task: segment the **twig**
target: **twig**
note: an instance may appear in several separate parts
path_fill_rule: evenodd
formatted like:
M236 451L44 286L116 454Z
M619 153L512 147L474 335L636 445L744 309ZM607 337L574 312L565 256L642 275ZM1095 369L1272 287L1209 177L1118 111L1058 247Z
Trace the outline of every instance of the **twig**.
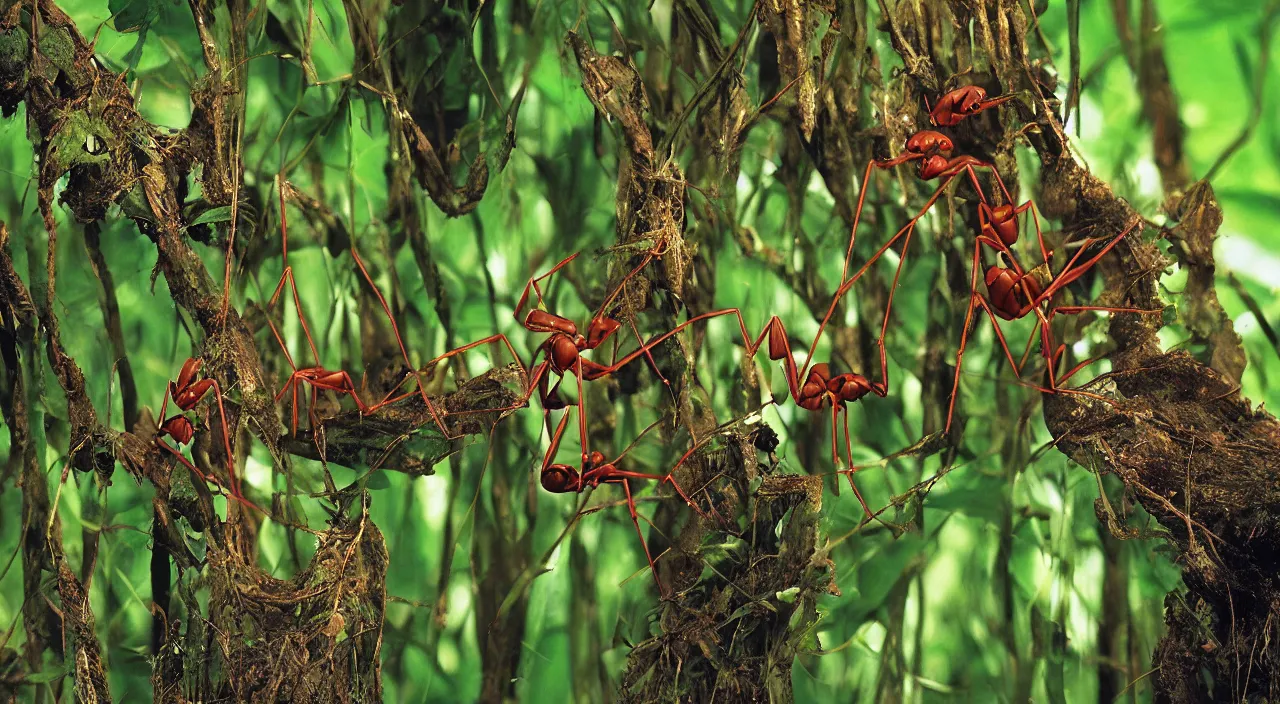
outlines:
M92 268L102 287L101 307L113 356L119 377L125 430L131 430L139 419L138 395L131 362L128 357L123 335L119 305L113 278L100 246L100 224L91 222L84 229L85 245Z
M1280 338L1265 316L1256 299L1250 294L1245 286L1233 273L1228 273L1228 280L1233 289L1242 300L1247 308L1254 316L1260 328L1271 344L1278 357L1280 357Z

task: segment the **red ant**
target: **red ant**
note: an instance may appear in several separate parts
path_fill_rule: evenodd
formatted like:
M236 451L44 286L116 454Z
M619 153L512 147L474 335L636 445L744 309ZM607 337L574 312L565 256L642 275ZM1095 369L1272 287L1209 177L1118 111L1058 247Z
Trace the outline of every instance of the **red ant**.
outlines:
M204 474L177 449L164 442L162 437L171 436L180 446L189 443L194 436L195 427L183 413L164 419L170 397L182 412L193 410L210 390L214 392L222 427L229 483L228 487L231 498L246 506L262 512L260 508L243 497L234 468L235 459L231 449L228 426L222 400L222 392L216 380L211 378L195 381L204 361L198 358L188 358L183 365L177 381L170 381L162 405L159 416L163 421L157 424L156 444L173 455L197 476L220 485L216 477Z
M978 206L980 232L975 238L971 284L971 304L967 312L964 335L958 357L962 355L974 309L978 307L1009 320L1022 318L1034 310L1040 319L1043 354L1050 367L1050 388L1045 392L1066 391L1060 384L1088 363L1081 364L1059 379L1055 379L1052 368L1066 347L1053 350L1048 323L1056 313L1077 313L1091 311L1150 313L1160 312L1126 308L1080 306L1060 307L1045 312L1040 309L1058 290L1077 279L1131 230L1132 226L1111 242L1097 255L1080 265L1075 264L1093 239L1083 242L1080 250L1054 282L1042 290L1032 273L1022 270L1011 248L1019 236L1017 215L1031 211L1045 268L1053 255L1045 244L1034 204L1030 201L1014 207L1008 191L992 165L965 155L949 159L943 153L951 148L950 139L926 129L907 140L907 153L894 159L869 164L855 218L854 233L872 166L893 165L921 159L920 173L921 179L948 176L917 214L892 237L837 291L823 324L829 320L837 302L873 263L899 239L905 237L877 343L883 368L887 362L884 342L893 299L915 225L936 201L945 187L959 174L967 172L981 200ZM992 267L987 270L986 282L993 301L989 302L977 293L977 274L983 244L1004 255L1010 264L1010 268ZM987 201L973 169L978 167L990 169L1009 203L993 207ZM1000 342L1015 370L1021 368L1013 360L997 324ZM955 400L953 391L946 428L951 426ZM846 273L854 238L852 234L846 260ZM959 372L958 368L954 386L958 388Z
M1158 314L1163 311L1121 307L1095 306L1060 306L1041 309L1058 291L1078 279L1131 232L1141 221L1136 221L1109 241L1097 254L1080 264L1076 264L1089 245L1097 240L1090 238L1083 241L1080 248L1060 273L1043 287L1036 278L1037 271L1022 273L995 264L986 270L984 278L990 300L977 293L977 278L980 261L978 251L974 253L971 277L971 298L956 359L956 369L947 417L946 430L950 429L960 377L962 360L975 309L980 308L986 312L992 323L999 343L1016 374L1020 375L1033 342L1035 333L1028 339L1028 346L1020 362L1015 362L996 317L1006 320L1022 319L1033 311L1037 316L1043 356L1046 361L1049 386L1036 388L1045 393L1074 393L1109 402L1106 398L1088 392L1062 387L1070 377L1095 360L1085 360L1061 377L1055 376L1055 368L1066 348L1065 343L1054 348L1050 324L1056 313L1075 314L1087 312Z
M981 86L972 85L960 87L944 94L930 110L930 122L936 126L955 126L966 118L999 105L1015 96L1010 94L988 99L985 90Z
M651 339L638 349L621 358L613 368L620 368L687 327L700 321L731 314L736 318L748 358L753 358L767 339L769 359L782 362L790 396L799 407L812 412L820 412L825 407L831 407L832 449L833 463L840 464L838 427L840 413L844 413L845 452L848 463L852 467L852 448L847 405L871 394L884 398L887 394L887 369L882 364L882 377L880 381L873 381L861 374L849 372L832 375L827 363L809 366L818 342L823 333L827 320L823 321L814 338L804 365L797 369L786 328L778 316L772 316L758 336L752 339L739 308L730 308L694 315L668 332ZM861 505L870 517L872 512L850 477L850 483Z
M450 357L458 355L476 347L499 341L505 345L527 380L519 400L510 407L465 411L461 413L505 411L523 406L537 387L544 411L565 408L567 404L559 397L558 391L565 372L573 372L577 381L580 433L586 435L582 382L602 378L622 367L623 363L604 365L582 357L582 352L596 349L610 338L622 325L605 313L624 290L628 282L655 259L664 256L669 247L669 239L665 236L645 252L641 260L606 297L587 325L587 335L581 335L574 321L538 308L531 310L522 320L520 315L529 301L531 293L536 296L538 305L546 307L539 282L549 278L577 257L578 253L570 255L546 272L528 280L513 314L517 322L530 332L550 335L536 350L529 369L522 364L509 339L500 332L444 353L423 366L429 368ZM423 395L423 399L447 440L453 438L444 425L444 416ZM664 384L670 383L661 373L647 345L641 345L641 351ZM800 80L799 76L759 109L764 110ZM548 389L550 372L560 377L556 384ZM640 342L639 334L632 322L632 329ZM542 362L536 362L539 355L545 356ZM584 450L583 461L589 459Z
M675 480L674 474L694 452L711 439L712 435L688 449L669 473L663 474L644 473L622 470L618 466L622 459L630 450L630 446L612 461L606 461L606 457L598 451L587 451L583 435L583 457L580 468L553 462L567 425L568 417L567 411L558 424L544 459L540 473L540 483L545 490L551 493L582 493L589 488L593 489L602 484L619 484L623 487L630 516L640 541L653 577L661 595L666 598L668 594L657 573L655 564L639 524L638 515L629 482L631 479L656 481L660 484L670 483L680 498L701 517L711 520L710 516L696 505ZM655 426L651 426L643 432L638 440Z
M955 178L962 174L967 175L980 200L978 206L980 230L975 239L975 257L984 245L1006 256L1017 275L1025 274L1011 249L1019 237L1018 216L1031 210L1039 248L1046 264L1052 254L1045 244L1037 213L1031 200L1013 207L1011 195L993 164L965 155L950 157L955 144L946 136L933 130L923 130L906 139L904 154L888 160L871 160L864 173L842 275L843 282L837 291L822 323L826 324L834 313L838 302L859 278L899 239L903 240L902 249L890 289L880 332L876 342L882 368L887 364L887 355L884 343L894 297L916 225L932 207ZM918 175L923 180L945 177L932 195L913 217L874 253L852 277L846 280L856 238L856 233L872 168L887 168L915 160L919 160ZM977 177L977 168L989 169L1008 203L994 207L989 203Z
M898 157L882 161L872 160L868 162L861 187L842 278L846 275L872 168L888 168L913 160L921 160L918 173L920 178L927 181L940 176L948 176L921 210L903 229L911 228L928 210L955 176L964 171L969 175L982 201L980 207L994 224L998 216L1000 230L998 239L1006 246L997 248L1005 250L1017 239L1016 216L1031 207L1030 201L1016 208L1008 205L989 207L973 168L989 168L1010 204L1012 198L993 165L969 156L947 157L955 146L949 137L933 130L922 130L908 137L904 146L904 153ZM988 99L983 87L970 85L958 88L944 94L930 110L930 122L936 126L954 126L967 117L997 106L1012 98L1012 94ZM1037 218L1037 235L1046 261L1050 258L1041 236ZM886 246L886 248L901 235L901 230ZM869 261L874 261L883 253L883 249ZM988 234L986 225L984 220L983 235ZM908 232L903 257L910 237Z
M268 305L267 323L293 372L275 397L277 402L287 393L292 391L293 403L291 432L297 433L297 421L298 385L305 382L312 386L311 402L308 411L313 414L319 390L330 390L350 396L355 400L362 413L370 411L356 394L354 384L346 371L329 371L320 366L320 358L306 319L291 266L288 261L288 234L285 189L292 187L277 176L281 225L282 257L283 272ZM298 369L287 346L271 318L269 312L278 302L287 282L291 291L297 317L315 363L312 367ZM313 425L316 419L312 416L311 420Z
M377 409L365 404L356 393L354 382L346 371L330 371L318 366L295 370L275 397L276 403L287 393L292 391L292 403L291 432L296 434L298 422L298 387L305 382L312 388L311 400L308 411L313 414L319 390L333 391L341 395L349 395L355 402L360 412L366 415ZM311 420L313 427L315 424L314 415Z
M1047 261L1050 254L1044 243L1037 216L1031 200L1017 207L1010 205L990 206L974 170L981 168L991 172L1006 200L1012 204L1011 195L993 164L965 155L949 157L955 146L950 138L936 131L922 130L910 136L905 142L903 155L885 160L870 159L866 168L859 194L842 276L842 282L847 274L866 193L873 168L887 169L911 161L920 161L917 172L920 179L926 181L941 177L945 177L924 205L907 223L866 262L864 269L872 264L900 238L904 236L903 259L915 226L932 207L955 178L963 174L968 176L978 195L981 226L980 242L990 245L998 251L1013 256L1010 248L1018 239L1017 216L1028 210L1032 212L1041 251Z
M507 348L525 380L519 399L510 406L493 409L474 409L454 414L506 411L524 406L536 388L545 412L565 408L570 405L579 406L579 435L586 436L585 411L583 404L582 382L607 376L623 366L622 362L606 365L585 358L581 353L597 348L610 338L622 325L617 321L598 312L588 323L586 335L580 334L578 326L571 320L535 307L521 319L521 313L528 305L531 294L536 297L539 306L546 306L539 283L552 276L577 257L577 252L567 257L543 274L533 277L527 283L512 315L527 331L549 335L535 350L529 367L525 366L508 338L500 332L443 353L423 366L429 369L444 360L488 343L501 342ZM572 373L578 387L577 404L566 403L558 393L565 373ZM448 432L444 420L449 413L439 411L427 400L428 409L447 439L459 437ZM550 373L559 377L555 385L548 388ZM656 363L646 348L644 353L656 370ZM584 449L583 462L589 459ZM638 267L627 278L638 272Z

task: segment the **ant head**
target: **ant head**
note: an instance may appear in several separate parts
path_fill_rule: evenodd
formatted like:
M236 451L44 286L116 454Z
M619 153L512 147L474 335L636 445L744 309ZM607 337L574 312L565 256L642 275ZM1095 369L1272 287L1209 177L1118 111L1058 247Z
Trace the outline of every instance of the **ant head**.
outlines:
M620 328L621 324L616 320L606 317L602 317L594 320L590 323L586 340L586 349L594 349L601 344Z
M986 270L984 278L986 284L989 289L998 281L1005 280L1010 286L1017 279L1017 275L1013 270L1002 267L998 265L992 265Z
M179 375L177 382L177 387L181 389L189 386L201 369L203 362L200 358L188 358L184 363Z
M587 466L590 468L595 468L606 464L606 458L603 453L597 451L593 451L588 454Z
M958 88L950 93L955 101L960 112L968 113L975 110L987 95L985 89L977 85L970 85Z
M905 148L908 152L931 155L937 152L951 152L954 148L954 144L950 138L939 132L931 130L921 130L912 135L906 140Z
M821 363L813 365L810 370L806 383L820 383L825 385L830 378L829 363Z
M543 489L551 493L570 493L578 491L581 482L579 473L572 466L561 464L553 464L543 469L540 478Z
M860 399L872 390L872 384L866 377L860 374L847 373L839 376L829 382L828 386L831 391L841 402L852 402Z
M828 388L828 382L830 378L829 365L825 363L812 366L804 383L799 390L797 400L797 405L808 410L815 411L819 409L827 398Z
M936 178L946 172L950 165L950 161L943 156L936 154L926 158L921 162L919 174L920 178L927 181Z
M182 415L176 415L164 421L161 427L161 433L170 435L180 446L190 442L194 434L194 428L189 419Z
M992 207L982 202L979 206L979 219L982 233L990 237L994 237L1007 246L1011 246L1018 240L1018 226L1016 214L1012 205L1008 204Z

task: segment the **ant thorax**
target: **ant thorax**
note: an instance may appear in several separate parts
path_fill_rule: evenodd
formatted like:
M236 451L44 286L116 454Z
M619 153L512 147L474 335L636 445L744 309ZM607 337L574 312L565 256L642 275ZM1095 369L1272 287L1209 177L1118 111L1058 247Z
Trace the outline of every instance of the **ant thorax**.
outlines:
M551 363L552 369L558 373L562 373L573 368L578 361L580 351L585 348L585 339L580 335L571 336L564 333L555 333L548 342L548 355Z

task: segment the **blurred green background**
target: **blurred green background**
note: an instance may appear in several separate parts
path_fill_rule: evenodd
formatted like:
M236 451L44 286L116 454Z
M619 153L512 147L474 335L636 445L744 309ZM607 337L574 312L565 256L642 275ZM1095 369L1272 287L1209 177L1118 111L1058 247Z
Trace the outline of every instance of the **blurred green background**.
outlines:
M420 88L466 122L457 135L465 164L501 139L502 116L527 74L512 155L473 214L449 219L419 190L421 222L439 273L445 308L389 217L385 101L346 82L355 56L343 5L335 0L256 3L247 73L243 180L263 221L263 260L235 272L235 305L266 300L281 270L273 177L279 172L333 210L356 240L383 290L393 290L401 327L416 363L498 330L512 337L526 360L538 340L520 329L510 314L526 279L576 250L585 254L550 291L550 309L582 322L598 303L604 280L599 250L615 242L616 129L598 124L565 37L570 29L589 32L602 54L620 50L612 21L631 44L643 76L667 76L668 55L672 2L497 2L496 44L447 40L426 29L381 28L421 62ZM969 422L958 463L927 496L913 532L894 538L874 523L858 528L861 510L849 492L824 497L825 528L842 595L823 599L819 652L796 659L792 677L798 701L1006 700L1026 691L1037 701L1096 701L1101 678L1121 675L1124 701L1149 701L1150 653L1161 633L1163 601L1180 579L1159 540L1115 540L1094 516L1101 487L1134 527L1150 527L1113 485L1052 450L1027 459L1049 439L1037 410L1025 426L1016 419L1035 394L1015 386L992 353L990 330L980 327L962 385ZM537 561L569 522L578 497L549 495L532 484L548 440L537 413L523 413L418 480L390 472L373 487L372 517L387 536L389 604L382 652L387 702L474 701L480 694L487 593L482 584L496 560ZM1260 43L1264 2L1155 2L1194 177L1204 174L1249 121L1257 73L1264 96L1256 130L1212 180L1226 216L1217 246L1220 297L1248 348L1243 394L1259 405L1280 402L1268 380L1280 372L1280 356L1239 293L1245 290L1268 320L1280 319L1280 264L1272 222L1280 203L1277 76ZM582 518L531 587L516 689L522 701L596 701L615 689L630 646L651 634L657 596L626 511L617 505ZM149 525L151 492L118 473L104 510L87 510L93 481L77 476L59 501L69 559L78 565L81 524L105 529L91 595L117 701L140 701L150 695ZM1146 123L1109 2L1080 2L1080 63L1088 80L1071 130L1079 158L1149 218L1160 222L1163 196ZM188 7L165 0L60 0L110 70L128 73L141 114L158 125L180 129L190 120L189 90L204 68ZM848 232L816 174L798 207L781 181L785 123L765 118L745 141L735 197L737 223L795 262L803 238L826 258L815 275L833 285ZM118 212L103 225L103 248L115 279L125 336L143 402L157 412L165 387L193 348L162 277L152 285L155 246ZM891 397L861 402L854 410L855 459L870 461L908 445L923 434L919 347L937 260L922 256L905 276L890 337ZM332 255L298 211L290 210L290 256L325 365L358 373L369 318L355 293L362 285L347 253ZM99 290L74 225L64 221L58 293L65 345L85 371L96 408L122 430L119 394L109 384L113 360L100 334ZM740 306L752 328L777 313L801 339L816 327L788 285L726 238L702 233L704 247L717 248L716 306ZM11 229L19 271L44 252L32 153L22 108L0 123L0 211ZM9 481L0 497L0 634L20 618L23 586L18 551L21 497ZM725 422L739 363L735 329L717 320L699 357L699 377ZM764 414L780 435L787 472L830 472L821 421L815 431L788 406ZM859 474L859 486L875 508L939 470L937 459ZM315 548L268 524L258 538L262 565L282 578L296 572ZM654 419L661 391L653 388L615 403L617 451ZM1040 24L1065 83L1069 44L1065 3L1052 2ZM708 0L726 47L744 24L750 3ZM245 472L257 498L284 487L257 446ZM744 72L749 100L758 105L780 88L761 85L754 44L773 42L755 31ZM661 471L680 454L649 438L631 456L644 471ZM685 76L649 102L688 99L703 77ZM51 442L41 457L56 483L66 442ZM895 65L886 34L870 31L886 77ZM294 460L299 485L319 489L319 467ZM477 351L466 362L475 374L506 360ZM214 278L221 281L223 250L200 247ZM476 57L494 50L502 75L484 75ZM51 415L66 415L55 383L43 399ZM466 25L473 10L450 2L438 8ZM303 349L297 324L285 324L295 355ZM326 516L303 499L299 504L316 527ZM492 499L495 482L513 489L501 506ZM591 503L616 503L619 491L597 491ZM674 158L686 168L698 155L677 148ZM1105 340L1105 324L1089 327L1089 341ZM1164 341L1177 345L1186 333L1170 326ZM1162 282L1174 294L1182 283L1175 271ZM783 392L776 366L766 365L776 393ZM340 486L357 475L334 466ZM309 45L310 67L296 49Z

